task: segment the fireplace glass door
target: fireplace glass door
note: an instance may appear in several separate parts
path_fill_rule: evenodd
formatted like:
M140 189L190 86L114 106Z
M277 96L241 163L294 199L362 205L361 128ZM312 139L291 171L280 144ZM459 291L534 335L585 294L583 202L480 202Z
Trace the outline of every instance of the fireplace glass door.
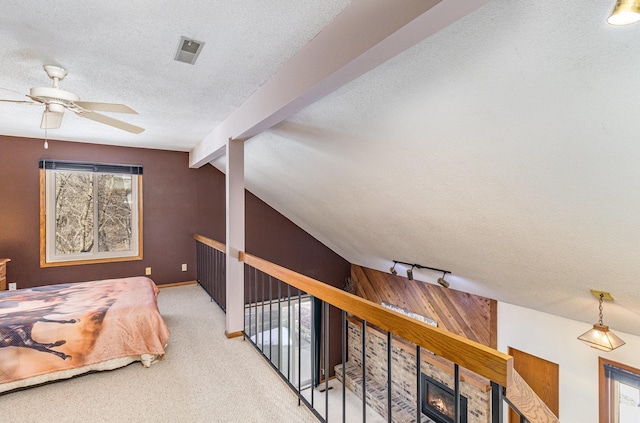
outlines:
M453 423L455 415L455 398L453 390L449 388L441 383L422 373L422 412L437 423ZM461 395L460 398L460 423L467 423L467 398Z

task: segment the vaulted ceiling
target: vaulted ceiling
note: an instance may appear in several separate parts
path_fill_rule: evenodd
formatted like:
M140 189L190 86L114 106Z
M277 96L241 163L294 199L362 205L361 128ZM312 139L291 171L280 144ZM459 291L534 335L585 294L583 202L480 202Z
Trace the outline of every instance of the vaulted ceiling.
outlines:
M640 335L640 170L640 120L637 116L640 105L640 25L613 28L604 21L615 1L541 0L536 2L495 0L475 2L478 8L351 81L346 79L279 123L245 142L247 188L352 263L388 271L393 259L449 270L451 288L590 323L597 321L597 303L589 288L610 291L616 300L605 305L605 322L617 330ZM34 0L6 1L0 19L0 88L1 99L23 100L31 86L51 86L42 65L64 66L70 73L59 85L86 100L129 104L141 114L113 116L147 129L137 136L66 113L61 129L49 130L47 136L56 139L193 152L251 97L354 3L347 0L194 1L160 5L150 1L89 3L71 0L44 5ZM42 107L0 102L0 134L44 138L44 131L39 128ZM173 60L181 35L206 42L195 66ZM434 284L440 272L416 271L415 278ZM217 157L212 163L224 171L224 157ZM395 3L401 8L420 1L403 0ZM385 0L370 1L372 9Z

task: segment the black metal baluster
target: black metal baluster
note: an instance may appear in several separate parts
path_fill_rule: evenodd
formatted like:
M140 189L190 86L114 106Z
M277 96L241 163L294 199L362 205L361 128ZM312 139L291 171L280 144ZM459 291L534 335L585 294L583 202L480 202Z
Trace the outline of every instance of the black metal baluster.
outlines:
M205 289L209 296L211 301L215 301L214 296L212 281L214 268L213 268L211 255L212 253L210 247L206 245L205 256L205 270L206 274L205 279L205 284L206 288Z
M216 249L210 249L211 271L211 285L210 289L213 295L214 301L220 304L221 302L219 291L219 281L216 281L216 274L218 270L219 266L218 259L219 255Z
M366 396L366 335L367 321L363 319L362 324L362 377L362 414L363 412L362 419L363 423L366 423L366 403L367 405Z
M220 283L222 295L221 306L226 313L226 294L227 290L226 283L226 253L222 252L220 254L221 259L221 263L220 267L221 269L221 276Z
M325 317L324 321L325 323L324 327L325 335L324 355L325 361L324 371L325 383L325 419L328 423L329 401L329 364L330 366L329 357L329 304L323 301L324 307Z
M392 339L391 332L387 331L387 388L388 390L387 395L388 423L392 423L392 345L391 343Z
M269 360L272 361L272 348L273 350L272 335L273 316L272 309L273 298L272 285L272 277L273 276L269 275L268 279L269 295L268 293L269 299L269 339L268 343L269 347Z
M460 423L461 421L460 395L460 376L459 365L456 363L454 363L454 423Z
M282 353L281 355L282 347L282 331L281 308L281 280L278 279L278 303L277 301L278 307L278 337L277 356L278 368L281 372L281 365Z
M316 335L315 337L316 332L315 328L317 323L315 317L315 299L312 295L311 300L311 352L310 356L311 366L311 402L312 408L315 408L314 403L314 393L316 385L315 381L316 371Z
M200 274L201 276L200 269L201 260L200 253L200 244L197 240L196 243L196 279L199 284L200 284Z
M212 285L214 290L215 288L216 295L215 299L218 304L221 304L222 302L220 291L221 284L220 280L216 281L215 276L219 270L220 264L219 265L220 258L220 254L218 250L212 249Z
M292 350L291 333L292 335L291 328L292 330L291 323L291 285L287 284L287 300L288 306L287 315L288 327L287 342L288 346L287 351L287 379L291 381L291 356Z
M253 268L252 267L254 275L253 281L254 285L254 289L255 295L254 295L255 325L255 344L257 347L258 337L258 328L259 330L258 323L258 284L257 269Z
M208 292L211 297L212 301L218 301L215 291L215 280L214 282L215 274L215 251L209 247L207 258L208 264Z
M492 423L502 423L503 419L503 392L502 387L498 384L492 381L491 384L492 391L491 398L491 419Z
M346 423L346 371L347 349L347 330L346 311L342 310L342 422Z
M250 337L251 325L251 317L250 313L251 312L247 313L247 307L245 303L243 307L244 323L244 334L245 334L244 338L246 338L248 333ZM250 288L250 271L246 263L243 267L245 285ZM249 295L248 302L250 308L251 306L251 291L249 288ZM249 275L249 278L246 276ZM249 314L249 316L246 315Z
M416 407L417 411L417 417L416 422L421 422L421 402L422 398L421 379L421 348L418 344L416 347L416 364L417 372L416 370L417 388L417 403Z
M302 327L301 310L302 306L301 301L301 292L298 288L298 392L302 391L301 390L301 362L302 358L301 354L302 350L301 345L301 325ZM300 396L299 398L298 405L300 405Z
M264 346L265 328L264 319L265 309L264 311L265 305L265 287L264 274L262 271L261 273L262 290L261 305L261 315L262 319L261 332L260 334L261 338L261 350L264 355Z
M222 279L220 275L222 264L222 256L221 252L217 250L213 250L214 255L216 262L215 267L215 271L216 277L214 280L214 284L216 292L216 297L218 304L223 304L222 293Z

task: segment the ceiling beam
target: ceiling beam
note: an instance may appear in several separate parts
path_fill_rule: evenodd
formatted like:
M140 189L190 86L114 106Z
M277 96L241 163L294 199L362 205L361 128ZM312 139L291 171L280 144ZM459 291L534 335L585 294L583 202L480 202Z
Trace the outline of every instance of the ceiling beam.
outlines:
M272 77L190 151L190 167L199 167L223 155L227 139L246 140L270 128L342 86L482 6L490 0L353 0L338 16L292 58Z

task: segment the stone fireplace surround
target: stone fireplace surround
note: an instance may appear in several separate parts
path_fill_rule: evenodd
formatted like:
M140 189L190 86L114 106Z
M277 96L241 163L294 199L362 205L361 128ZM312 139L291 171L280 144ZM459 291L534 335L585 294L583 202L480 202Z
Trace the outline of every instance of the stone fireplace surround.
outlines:
M393 338L392 343L392 416L394 422L416 422L416 369L415 346L404 340ZM387 417L387 393L386 389L387 373L387 337L386 333L368 324L366 349L367 403L383 417ZM460 393L467 398L467 423L490 423L490 402L491 388L488 380L461 368ZM335 376L349 389L362 399L362 355L361 322L356 318L348 317L348 344L346 372L346 380L342 381L342 363L335 367ZM421 356L421 372L453 390L453 364L422 349ZM423 414L421 422L431 422L434 421Z

